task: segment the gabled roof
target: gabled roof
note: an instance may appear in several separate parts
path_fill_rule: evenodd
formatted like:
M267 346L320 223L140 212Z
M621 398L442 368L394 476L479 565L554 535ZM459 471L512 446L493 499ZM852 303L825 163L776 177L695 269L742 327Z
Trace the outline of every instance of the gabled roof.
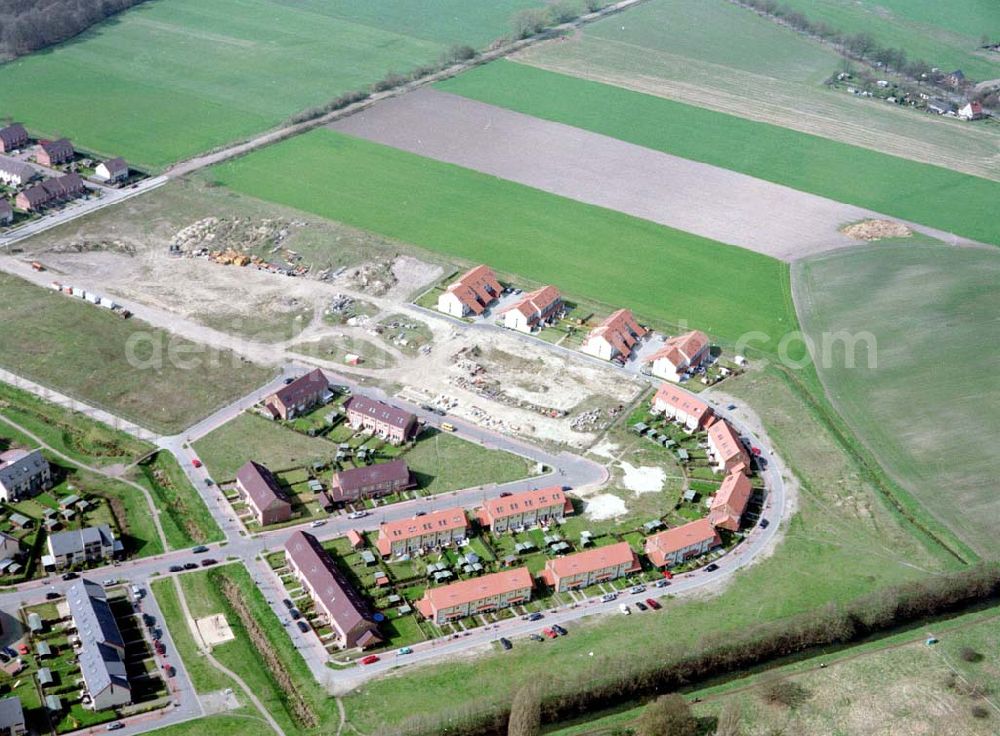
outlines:
M43 187L53 198L59 198L75 194L84 188L84 184L82 179L76 172L43 181L39 186Z
M405 540L429 534L468 528L468 521L464 511L460 506L431 512L423 516L389 522L384 522L380 524L377 544L380 552L385 555L391 551L391 542Z
M490 302L503 290L493 271L487 265L479 265L469 270L448 286L447 290L453 294L471 311L476 314L480 314Z
M87 526L78 530L69 530L52 534L48 537L48 543L51 554L58 556L70 554L76 555L82 554L86 546L93 544L99 544L103 547L114 547L114 536L109 525Z
M302 376L275 392L270 398L277 398L284 406L296 405L317 395L321 395L329 390L329 383L322 371L317 368Z
M108 170L109 174L113 176L126 173L128 172L128 166L124 158L120 157L116 157L102 162L103 166Z
M488 519L497 520L511 516L519 515L527 511L558 506L571 513L573 508L560 486L551 486L545 488L516 493L509 496L495 498L485 501L482 508Z
M10 204L6 199L0 198L0 216L5 217L5 218L13 214L13 210Z
M428 617L433 611L459 606L511 592L533 587L533 581L530 573L525 566L462 581L439 587L427 589L423 598L417 605Z
M638 560L629 543L624 541L614 544L590 549L565 556L547 560L545 565L546 569L559 577L572 576L596 571L629 563L631 569L639 567Z
M662 565L667 555L678 552L710 540L716 545L722 542L712 523L707 518L703 518L686 524L660 532L646 539L645 550L651 561L658 566Z
M40 184L25 189L20 192L18 196L26 199L30 207L34 208L42 205L48 202L52 199L51 193L44 187Z
M52 158L64 158L72 156L74 152L73 146L68 138L62 138L54 141L46 140L39 141L41 148Z
M747 476L741 472L731 472L725 479L712 501L708 518L713 525L729 529L733 531L738 530L740 522L752 492L752 486Z
M389 462L344 470L334 474L331 492L333 500L337 501L344 500L345 495L350 495L362 488L377 484L391 484L410 481L410 471L404 459L398 458Z
M22 706L19 697L15 696L9 696L0 700L0 732L7 728L14 732L14 726L23 726L24 722L24 718Z
M698 354L708 346L709 342L707 335L701 331L695 330L680 335L674 336L665 341L662 348L648 357L646 362L653 362L660 359L665 359L672 364L675 368L692 362Z
M620 354L628 355L635 344L646 332L636 321L632 312L627 309L619 309L611 314L588 334L585 343L597 338L603 338Z
M29 164L19 160L6 156L0 155L0 171L6 172L8 176L20 178L22 182L27 181L38 175L37 170Z
M3 141L6 146L8 146L23 142L28 139L28 134L22 124L18 123L14 123L4 128L0 129L0 141Z
M743 445L739 438L727 421L723 420L715 423L708 430L709 443L717 453L722 461L726 461L736 458L741 458L745 461L750 460Z
M88 691L94 696L111 686L129 689L122 653L124 649L124 641L107 599L107 595L103 587L89 580L81 578L67 589L67 602L80 639L79 663Z
M353 395L344 405L348 412L355 412L402 429L408 428L416 419L415 415L404 410L381 401L361 395Z
M703 417L712 413L708 404L668 382L663 382L654 397L653 404L655 408L658 403L662 403L686 414L700 423Z
M25 476L32 476L43 472L49 467L40 449L28 450L19 448L0 453L0 486L9 483L13 483Z
M268 468L252 460L243 465L238 472L236 479L247 494L256 508L263 510L270 508L276 504L289 504L287 496L274 475Z
M529 318L536 314L541 314L545 312L556 302L561 298L560 292L553 286L547 285L526 294L519 300L503 310L504 314L513 310L519 311L525 318Z

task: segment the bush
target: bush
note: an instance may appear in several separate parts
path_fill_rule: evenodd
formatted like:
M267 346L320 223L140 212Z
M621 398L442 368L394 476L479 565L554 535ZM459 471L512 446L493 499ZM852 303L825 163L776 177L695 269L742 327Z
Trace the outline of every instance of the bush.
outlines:
M783 679L776 679L765 682L761 689L761 695L764 701L772 705L778 705L791 708L801 705L808 697L808 692L799 684L791 680Z
M580 9L579 5L571 0L560 0L549 6L551 22L555 25L566 23L580 16Z
M549 17L546 11L542 9L524 9L515 14L511 21L512 31L515 39L523 39L536 35L546 28L548 24Z
M698 724L687 701L681 696L677 694L668 694L660 697L648 704L644 709L638 720L636 736L697 736L698 730Z
M984 706L980 705L973 705L970 711L973 718L980 719L980 720L985 719L989 717L989 713L988 709Z
M976 663L982 661L983 655L971 647L965 646L960 651L960 656L963 661L971 663Z

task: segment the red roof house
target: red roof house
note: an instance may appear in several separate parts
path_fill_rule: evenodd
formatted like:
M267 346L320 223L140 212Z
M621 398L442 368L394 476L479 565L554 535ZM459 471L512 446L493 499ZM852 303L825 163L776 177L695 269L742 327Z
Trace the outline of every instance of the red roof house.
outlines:
M689 431L695 431L703 428L708 424L713 415L711 408L704 402L680 388L668 383L662 383L654 397L651 408L653 412L678 421L684 425Z
M502 313L504 327L526 333L530 333L536 328L553 319L563 308L563 302L559 292L554 286L548 285L524 295L516 303L506 308Z
M678 527L666 530L647 538L645 544L645 552L651 563L657 567L670 567L693 557L700 555L721 544L721 538L709 519L703 518Z
M708 518L714 526L732 531L738 531L742 517L752 493L752 487L749 478L741 472L733 472L726 477L712 501Z
M424 597L415 604L423 616L439 624L468 616L509 607L530 600L533 587L533 581L530 573L525 566L462 581L439 587L427 588Z
M582 352L607 360L612 360L620 357L626 360L630 355L634 347L647 332L635 319L633 313L627 309L619 309L610 315L589 333L581 348Z
M667 339L661 349L651 355L647 360L651 364L651 371L653 375L663 379L678 382L687 371L698 366L710 357L710 344L706 334L696 330Z
M526 491L488 500L477 511L477 518L482 526L489 528L495 532L502 532L512 528L527 527L551 521L561 522L565 515L574 513L572 504L560 486L552 486L546 488Z
M712 425L708 431L708 440L709 448L716 470L731 473L735 472L748 473L750 469L750 459L742 442L727 421L721 420Z
M559 592L580 588L618 578L639 571L641 566L639 561L628 542L620 542L615 544L591 549L573 554L547 560L540 577L548 585Z
M482 314L501 294L503 289L492 270L485 265L480 265L468 271L448 286L447 290L438 297L438 310L457 317Z

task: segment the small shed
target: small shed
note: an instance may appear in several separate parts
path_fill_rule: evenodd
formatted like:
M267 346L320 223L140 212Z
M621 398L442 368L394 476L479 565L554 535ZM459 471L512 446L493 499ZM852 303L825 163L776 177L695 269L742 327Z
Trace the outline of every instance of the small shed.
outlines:
M381 587L389 585L390 581L388 576L384 571L379 571L374 574L374 582L376 586Z
M353 549L361 549L364 545L364 539L358 530L351 529L346 532L346 537L352 548Z
M54 678L51 671L48 667L42 667L37 671L36 676L40 686L45 687L54 683Z
M9 520L13 526L23 529L30 529L33 523L33 520L22 514L16 512L11 515Z
M631 427L632 431L640 435L645 434L649 430L649 426L642 422L638 422Z
M684 501L691 503L696 502L699 494L695 491L690 489L684 493L683 496Z
M402 600L400 596L396 594L392 594L386 597L386 601L389 605L393 605L398 604Z
M663 522L659 519L654 519L644 523L643 527L646 532L649 533L664 527Z
M31 633L38 633L44 631L44 623L40 615L36 611L28 614L28 626Z
M687 462L689 459L689 455L686 449L681 448L677 450L677 454L678 458L681 462Z
M71 495L63 498L59 500L59 505L61 509L65 509L70 507L77 503L81 499L76 495Z
M363 550L360 555L363 562L367 566L375 565L377 561L374 554L369 550Z
M404 616L409 614L412 612L412 608L408 604L404 604L398 607L397 612L399 616Z
M47 658L52 656L51 648L48 642L44 641L40 641L36 643L36 653L39 658Z
M47 709L55 713L61 712L63 708L61 699L56 695L52 694L45 697L45 704Z

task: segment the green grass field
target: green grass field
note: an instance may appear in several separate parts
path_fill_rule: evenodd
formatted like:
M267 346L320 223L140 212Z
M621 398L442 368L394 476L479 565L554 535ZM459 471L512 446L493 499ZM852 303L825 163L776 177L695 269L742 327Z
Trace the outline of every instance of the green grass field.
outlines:
M798 511L784 533L784 541L772 556L737 575L723 595L695 600L671 600L659 614L591 619L571 627L570 636L542 644L519 638L511 652L420 668L408 673L406 689L393 678L376 681L344 700L351 723L365 733L405 733L400 725L409 717L439 714L443 702L453 702L472 712L484 712L494 703L508 703L513 690L534 677L556 688L574 688L576 683L596 682L636 658L656 658L661 648L693 642L711 631L719 635L748 621L772 620L835 601L844 601L887 585L953 568L956 563L937 548L916 540L909 526L888 510L851 452L840 446L828 429L775 370L748 374L726 382L726 390L740 401L749 401L763 418L770 438L802 482L798 495Z
M658 96L717 111L995 180L1000 179L1000 172L993 157L1000 143L1000 127L987 122L975 125L871 99L860 98L822 83L842 68L843 58L832 49L725 0L651 0L618 15L590 24L571 37L534 45L515 55L516 60L537 67Z
M868 246L806 260L793 266L793 280L803 328L822 347L822 332L870 333L877 342L876 361L870 368L865 347L860 344L854 369L845 364L843 346L824 351L816 364L829 396L857 435L869 446L892 476L952 531L982 555L996 556L996 520L1000 511L1000 501L994 489L994 454L985 448L1000 431L1000 414L994 409L1000 401L1000 334L996 318L1000 310L1000 255L990 250L953 248L934 242L910 240Z
M271 370L240 360L231 353L216 351L176 337L134 319L125 320L92 304L44 289L7 274L0 274L0 292L5 297L0 305L0 367L72 397L107 410L136 424L166 434L179 432L214 410L266 382L272 376ZM198 364L192 368L184 367L189 360Z
M207 174L231 188L397 238L438 253L465 259L485 259L499 272L517 273L536 281L554 283L564 292L617 307L626 305L647 320L674 325L683 320L725 340L735 341L746 330L761 330L771 335L780 335L795 326L787 294L787 267L774 259L601 208L590 206L472 171L321 129L295 138L215 168ZM706 284L726 285L722 288L706 288Z
M423 493L432 494L472 487L484 483L502 483L528 477L532 472L532 464L520 456L497 450L490 450L447 433L435 432L421 440L403 456L418 482L418 487Z
M204 502L173 456L162 450L149 461L144 463L132 472L134 480L149 489L160 514L159 518L170 548L177 549L223 540L223 535Z
M530 0L455 0L418 6L398 0L373 0L364 3L274 0L169 0L139 5L57 47L0 66L0 109L38 133L69 136L81 147L106 155L124 155L134 166L159 167L276 125L297 111L326 102L347 91L366 87L391 71L404 72L437 60L452 42L482 46L507 31L509 16L522 7L539 4Z
M483 66L437 85L439 89L557 122L571 125L679 156L722 167L815 194L987 242L1000 244L1000 228L991 213L1000 196L1000 183L979 178L814 136L600 83L584 80L508 61Z

